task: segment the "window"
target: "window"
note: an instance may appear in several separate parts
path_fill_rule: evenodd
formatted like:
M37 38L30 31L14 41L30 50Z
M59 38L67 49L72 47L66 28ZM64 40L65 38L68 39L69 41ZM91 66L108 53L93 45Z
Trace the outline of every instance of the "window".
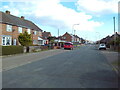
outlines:
M35 36L37 33L37 31L34 31Z
M33 43L34 45L37 44L38 41L37 40L33 40Z
M39 32L38 32L41 37L42 35L41 31L40 30Z
M66 39L66 37L63 37L63 39Z
M27 29L28 34L31 34L30 29Z
M11 25L7 25L6 31L7 30L8 32L12 32L12 26Z
M11 45L11 37L9 36L6 36L2 37L2 44L3 46L10 45Z
M2 40L2 45L5 45L5 37L3 37Z
M18 27L18 32L21 33L22 33L22 27Z

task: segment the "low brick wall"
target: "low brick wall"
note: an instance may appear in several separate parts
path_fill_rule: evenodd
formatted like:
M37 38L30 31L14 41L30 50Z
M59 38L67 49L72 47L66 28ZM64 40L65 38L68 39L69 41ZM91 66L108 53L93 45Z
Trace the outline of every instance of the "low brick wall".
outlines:
M24 53L28 52L29 51L30 52L34 52L46 50L50 49L52 49L47 46L28 46L30 47L24 47ZM26 48L30 49L27 51L27 49Z
M29 52L33 52L40 51L41 50L41 46L30 46L28 47L24 47L24 53ZM27 52L27 48L29 49Z
M118 51L120 52L120 46L116 46L110 45L110 50L111 50L115 51L113 50Z

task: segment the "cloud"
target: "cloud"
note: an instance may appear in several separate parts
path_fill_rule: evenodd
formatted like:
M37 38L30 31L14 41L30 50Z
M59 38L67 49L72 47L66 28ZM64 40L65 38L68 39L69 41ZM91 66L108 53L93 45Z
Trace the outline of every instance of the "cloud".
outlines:
M97 27L101 26L102 24L103 23L99 22L93 20L91 15L89 15L84 12L77 12L73 9L68 8L64 6L61 3L60 5L60 0L46 0L38 1L35 0L31 2L11 2L7 5L3 5L2 9L5 10L5 9L10 10L13 15L20 16L25 16L27 18L28 16L30 21L31 20L38 24L48 27L47 26L55 27L53 28L59 28L59 27L63 29L64 30L69 30L71 31L73 24L79 24L77 23L81 24L79 26L75 26L75 29L78 30L92 31L93 30Z
M96 14L102 14L113 13L117 13L118 11L118 1L120 0L78 0L78 2L76 3L78 10L81 10L89 13Z

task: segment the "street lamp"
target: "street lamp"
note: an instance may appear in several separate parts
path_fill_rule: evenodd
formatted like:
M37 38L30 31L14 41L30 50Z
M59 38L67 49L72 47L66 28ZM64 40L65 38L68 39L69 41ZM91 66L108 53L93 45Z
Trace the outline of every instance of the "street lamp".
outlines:
M76 25L80 25L78 24L73 24L72 29L72 33L74 36L73 35L74 39L73 42L75 42L75 33L74 26ZM74 35L73 33L74 30Z

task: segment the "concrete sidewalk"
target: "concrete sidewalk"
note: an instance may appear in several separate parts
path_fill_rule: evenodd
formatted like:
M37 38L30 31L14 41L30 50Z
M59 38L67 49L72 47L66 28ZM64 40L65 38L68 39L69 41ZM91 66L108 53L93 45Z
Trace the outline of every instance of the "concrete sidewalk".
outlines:
M104 51L100 51L103 53L103 56L104 54L110 64L112 65L114 70L118 73L119 68L118 63L117 65L120 55L120 53L108 50ZM117 64L114 64L115 63Z
M44 59L49 57L52 56L62 53L70 51L70 50L56 49L52 50L44 51L41 52L35 53L22 54L18 55L14 55L6 57L2 57L2 68L3 72L4 70L8 70L13 68L27 64L32 62Z

